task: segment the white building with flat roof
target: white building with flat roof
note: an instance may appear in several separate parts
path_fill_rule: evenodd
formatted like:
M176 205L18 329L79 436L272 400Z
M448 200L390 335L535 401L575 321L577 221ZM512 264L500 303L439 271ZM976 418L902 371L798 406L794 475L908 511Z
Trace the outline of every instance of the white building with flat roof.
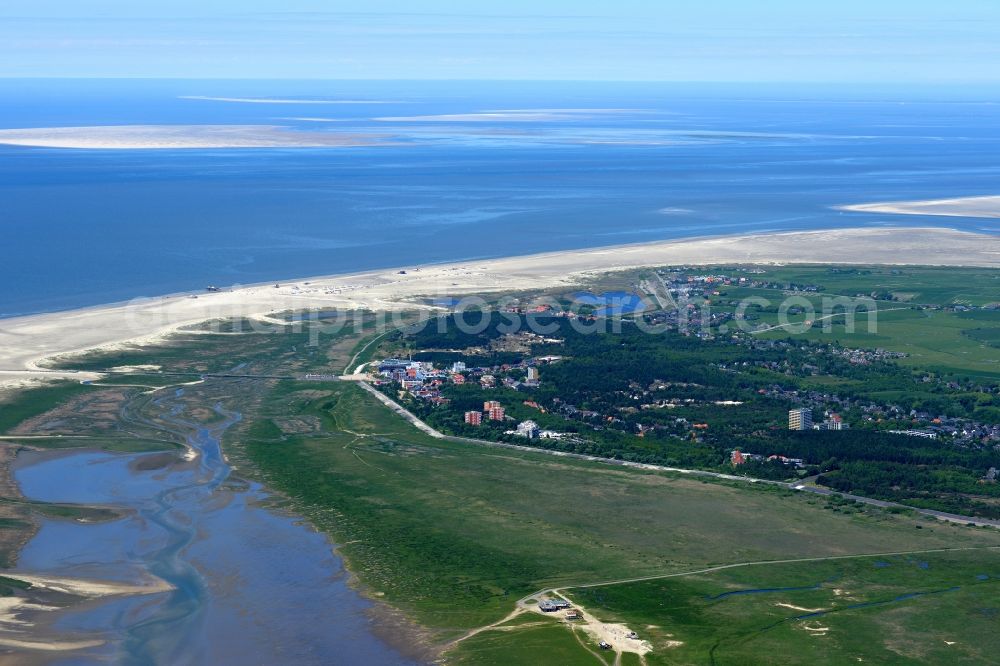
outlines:
M522 422L517 426L516 433L521 436L531 439L535 439L539 436L540 430L538 424L531 420L527 420Z

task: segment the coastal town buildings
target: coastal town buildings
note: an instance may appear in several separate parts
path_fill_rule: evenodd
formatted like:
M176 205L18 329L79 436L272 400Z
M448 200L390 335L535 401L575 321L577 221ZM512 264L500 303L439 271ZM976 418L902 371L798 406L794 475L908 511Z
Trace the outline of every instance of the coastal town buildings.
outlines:
M806 465L804 459L792 458L780 455L774 455L766 456L761 454L757 454L742 452L739 448L730 452L730 465L737 466L743 465L749 462L777 462L789 467L802 468Z
M832 412L825 420L813 427L818 430L840 431L849 429L849 424L845 423L840 415Z

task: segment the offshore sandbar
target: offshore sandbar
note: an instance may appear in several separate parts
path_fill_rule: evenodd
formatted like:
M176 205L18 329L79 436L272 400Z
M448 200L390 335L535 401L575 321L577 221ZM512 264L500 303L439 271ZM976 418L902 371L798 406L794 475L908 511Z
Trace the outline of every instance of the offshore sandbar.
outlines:
M1000 195L980 196L930 200L883 202L837 206L839 210L858 212L960 217L1000 218Z
M235 103L256 104L295 105L350 105L373 104L393 104L398 102L382 100L308 99L284 98L253 98L186 95L177 99Z
M296 148L374 145L380 142L381 136L375 135L298 131L272 125L123 125L119 126L98 126L4 129L0 130L0 144L31 147L104 150L253 148Z

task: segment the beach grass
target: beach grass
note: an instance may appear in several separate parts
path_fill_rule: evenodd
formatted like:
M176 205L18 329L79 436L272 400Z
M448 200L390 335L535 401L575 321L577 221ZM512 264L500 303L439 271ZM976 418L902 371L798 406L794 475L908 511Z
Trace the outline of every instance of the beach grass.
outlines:
M38 415L71 398L87 391L87 387L75 382L59 382L51 385L21 390L9 396L0 403L0 433L6 433L25 420Z

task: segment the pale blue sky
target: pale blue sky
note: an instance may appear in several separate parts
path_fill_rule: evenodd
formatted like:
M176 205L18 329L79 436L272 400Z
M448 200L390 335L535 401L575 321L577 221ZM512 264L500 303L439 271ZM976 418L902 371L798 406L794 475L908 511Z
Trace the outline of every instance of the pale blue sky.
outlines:
M914 83L999 83L1000 77L1000 0L501 0L133 0L0 0L0 76L394 79L516 79Z

